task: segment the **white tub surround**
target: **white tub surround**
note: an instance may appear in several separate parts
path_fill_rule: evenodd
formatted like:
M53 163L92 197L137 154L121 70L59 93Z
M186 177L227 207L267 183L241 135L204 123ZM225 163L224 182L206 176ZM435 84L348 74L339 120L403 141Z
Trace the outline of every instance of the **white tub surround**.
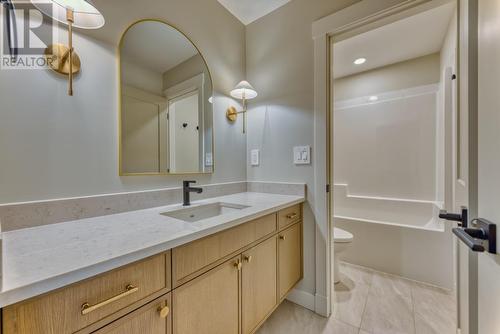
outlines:
M355 236L351 246L343 253L343 259L347 262L363 266L452 290L453 286L453 243L451 227L438 218L441 203L435 202L404 199L349 195L348 185L336 184L334 188L334 225L351 233Z
M438 83L377 94L378 101L370 103L370 96L335 102L334 123L334 183L349 184L352 193L375 197L400 198L435 201L437 191L437 184L443 180L437 180L436 152L438 131L436 123Z
M352 219L366 222L410 228L442 232L446 229L444 222L438 218L442 203L430 201L368 196L350 195L348 184L334 184L334 204L335 202L334 215L337 218Z
M177 210L182 206L178 204L98 217L47 225L3 233L4 252L3 257L3 285L0 294L0 308L102 273L209 235L235 226L295 204L304 202L304 196L293 196L246 192L193 202L193 206L210 203L222 202L248 206L248 208L192 223L188 223L161 215L161 213Z

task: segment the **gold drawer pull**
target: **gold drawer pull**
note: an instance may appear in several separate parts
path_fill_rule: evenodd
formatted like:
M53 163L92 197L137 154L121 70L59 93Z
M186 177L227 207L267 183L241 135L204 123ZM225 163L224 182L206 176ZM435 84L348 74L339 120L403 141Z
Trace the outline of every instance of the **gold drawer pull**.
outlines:
M81 314L84 315L88 314L104 306L114 302L132 294L138 291L140 289L130 284L126 286L125 291L119 294L99 303L94 305L91 305L87 302L81 305Z
M244 256L244 260L248 263L249 263L251 262L253 257L250 255L246 255L248 256Z
M165 318L169 315L170 311L169 307L167 305L163 307L160 306L158 309L158 313L159 312L161 318Z
M292 213L285 216L287 217L285 218L290 219L294 219L299 215L296 213Z
M279 235L279 239L284 241L285 239L286 241L286 237L283 235Z
M242 268L242 262L240 260L236 260L238 261L234 263L234 267L238 269L236 270L241 270Z

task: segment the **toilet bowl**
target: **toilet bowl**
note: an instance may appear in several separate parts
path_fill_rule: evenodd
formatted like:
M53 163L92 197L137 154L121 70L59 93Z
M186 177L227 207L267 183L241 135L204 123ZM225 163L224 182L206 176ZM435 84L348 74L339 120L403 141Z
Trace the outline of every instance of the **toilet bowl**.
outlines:
M334 228L334 282L335 284L339 283L341 278L339 268L339 262L341 259L342 254L349 246L353 240L353 234L339 228Z

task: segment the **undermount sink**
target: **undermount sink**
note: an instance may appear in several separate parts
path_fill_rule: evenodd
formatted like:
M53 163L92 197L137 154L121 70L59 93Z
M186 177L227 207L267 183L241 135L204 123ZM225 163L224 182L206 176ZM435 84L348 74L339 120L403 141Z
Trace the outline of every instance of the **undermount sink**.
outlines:
M198 206L190 207L185 208L173 211L161 213L161 215L169 217L187 222L195 222L206 219L215 217L234 212L250 207L243 205L228 203L217 202Z

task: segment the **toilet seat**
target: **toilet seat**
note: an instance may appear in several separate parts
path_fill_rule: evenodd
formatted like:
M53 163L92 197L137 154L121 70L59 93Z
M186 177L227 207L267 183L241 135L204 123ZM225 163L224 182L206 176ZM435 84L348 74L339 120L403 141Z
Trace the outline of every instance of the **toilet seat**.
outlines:
M345 243L352 242L353 238L353 234L350 234L352 233L346 231L339 228L334 227L334 242L337 243Z

